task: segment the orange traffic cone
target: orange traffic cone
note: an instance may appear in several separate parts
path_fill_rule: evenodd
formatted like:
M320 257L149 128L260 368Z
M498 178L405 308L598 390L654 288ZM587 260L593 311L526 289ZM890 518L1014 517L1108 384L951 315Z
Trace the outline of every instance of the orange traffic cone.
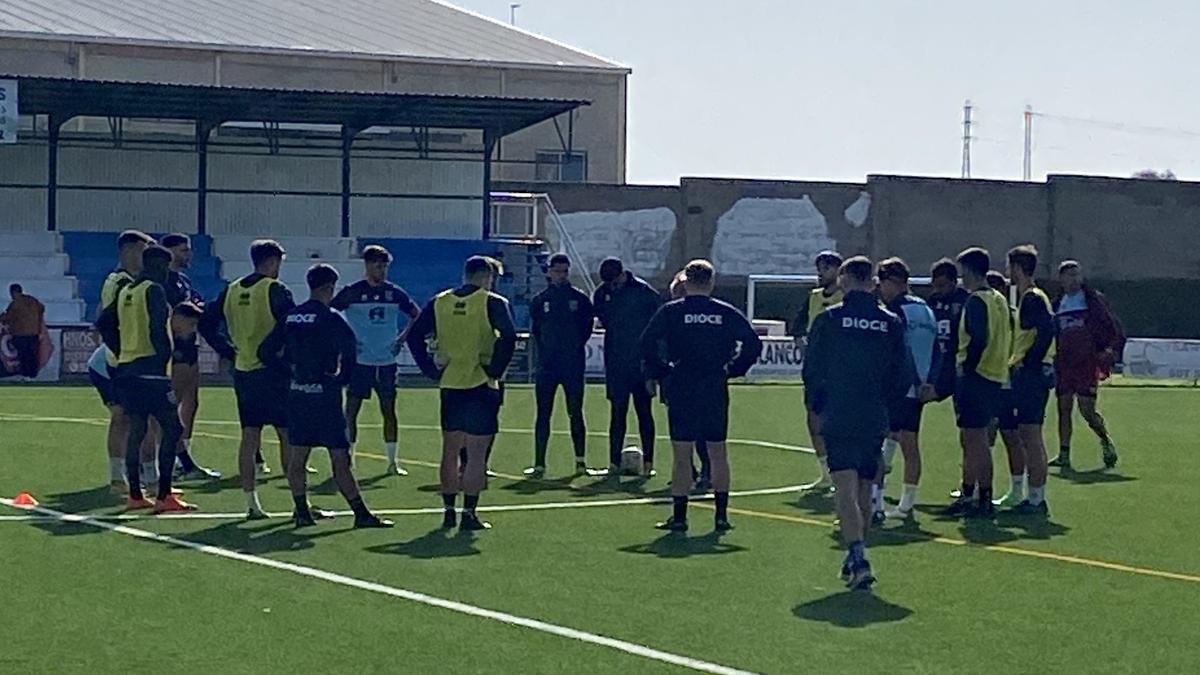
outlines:
M30 508L37 507L40 503L28 492L22 492L17 495L13 501L13 506L24 508Z

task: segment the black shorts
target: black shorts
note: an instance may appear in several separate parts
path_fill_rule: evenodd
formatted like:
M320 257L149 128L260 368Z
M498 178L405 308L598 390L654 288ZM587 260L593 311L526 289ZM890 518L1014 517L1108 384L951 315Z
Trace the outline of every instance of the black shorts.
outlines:
M353 369L347 391L347 395L353 398L364 400L370 400L372 396L372 391L376 392L382 400L391 400L396 398L397 388L396 384L397 364L378 366L373 366L357 364Z
M667 406L670 440L678 442L725 442L727 438L729 398L725 382L702 384L684 381L671 381L667 398L669 402Z
M850 470L855 470L861 480L874 480L877 476L882 458L882 449L883 437L865 437L831 436L823 436L827 454L828 467L831 473Z
M977 374L972 374L958 377L954 398L957 426L961 429L983 429L988 427L999 411L1001 384L987 379Z
M471 389L440 389L441 403L440 412L442 431L461 432L476 436L495 435L498 431L498 417L502 399L502 392L485 384Z
M113 380L119 403L123 407L127 414L160 418L177 414L177 400L168 379L149 379L133 377L124 377Z
M235 370L233 379L239 418L242 428L261 428L265 426L273 426L277 428L288 428L287 402L290 381L287 375L264 368L248 372Z
M889 411L890 430L894 433L901 432L919 433L924 404L919 399L906 397L893 405Z
M172 356L173 363L181 365L194 365L198 364L199 356L198 342L194 336L189 339L176 339Z
M347 450L350 446L344 413L341 387L334 384L301 384L291 383L287 398L288 435L290 444L299 447L322 447L332 450Z
M1046 410L1051 390L1055 388L1055 373L1052 364L1045 364L1034 368L1020 367L1012 372L1012 384L1014 416L1018 425L1041 425L1045 423Z
M103 404L107 407L111 407L120 404L113 381L110 376L106 377L89 368L87 373L92 384L99 394Z
M639 396L643 395L652 398L646 384L646 380L639 367L613 369L606 372L605 379L607 398L611 401L625 401L631 396Z

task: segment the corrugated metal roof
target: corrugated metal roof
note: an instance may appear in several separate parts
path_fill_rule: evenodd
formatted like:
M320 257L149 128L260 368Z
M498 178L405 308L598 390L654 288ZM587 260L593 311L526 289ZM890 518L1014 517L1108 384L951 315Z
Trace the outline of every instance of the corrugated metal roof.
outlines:
M624 66L468 11L432 0L119 0L24 0L0 3L0 37L75 38L93 41L227 49L342 54L424 60L626 71Z

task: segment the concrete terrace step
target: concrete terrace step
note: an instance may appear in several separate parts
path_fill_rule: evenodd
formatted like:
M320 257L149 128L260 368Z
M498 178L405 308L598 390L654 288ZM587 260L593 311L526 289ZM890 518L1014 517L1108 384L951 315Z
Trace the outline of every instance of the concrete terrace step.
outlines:
M11 256L24 253L37 254L60 253L62 249L61 236L56 232L41 231L37 232L0 232L0 255Z
M75 277L66 277L34 279L24 278L10 275L8 269L0 269L0 287L6 295L11 283L17 283L21 285L26 293L35 297L45 304L55 301L74 300L77 296L77 285Z
M7 277L19 279L46 279L61 278L68 273L69 259L67 255L62 253L38 254L0 250L0 273Z

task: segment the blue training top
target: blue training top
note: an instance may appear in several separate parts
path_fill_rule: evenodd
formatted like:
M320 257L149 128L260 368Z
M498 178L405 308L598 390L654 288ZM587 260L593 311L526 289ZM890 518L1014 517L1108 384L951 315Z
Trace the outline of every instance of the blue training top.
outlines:
M355 335L357 347L357 364L371 366L383 366L395 363L392 347L399 333L403 319L414 315L420 310L403 289L388 280L374 287L364 279L343 288L333 300L332 308L341 312Z
M907 396L914 399L917 395L916 386L929 383L931 376L937 372L941 355L937 344L938 336L938 323L933 312L923 299L912 295L903 295L896 298L889 305L889 309L899 316L904 323L904 342L910 354L915 371L914 385L910 389Z

